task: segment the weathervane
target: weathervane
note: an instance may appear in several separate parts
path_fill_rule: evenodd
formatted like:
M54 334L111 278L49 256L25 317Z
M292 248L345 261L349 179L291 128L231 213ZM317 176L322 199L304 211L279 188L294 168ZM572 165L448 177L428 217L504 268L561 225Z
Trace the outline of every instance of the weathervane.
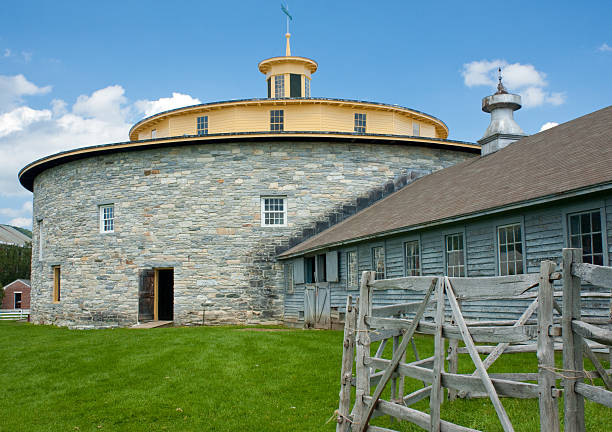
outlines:
M287 31L288 35L289 33L289 21L292 20L292 16L290 14L288 10L288 5L283 5L281 2L281 8L282 12L286 15Z
M501 67L498 67L498 83L497 90L498 90L496 94L506 94L507 92L502 83L502 80Z
M286 51L285 55L287 56L291 56L290 45L290 44L289 21L292 20L292 16L290 14L288 10L288 6L281 3L281 8L282 12L286 15L287 23L287 32L285 36L286 38Z

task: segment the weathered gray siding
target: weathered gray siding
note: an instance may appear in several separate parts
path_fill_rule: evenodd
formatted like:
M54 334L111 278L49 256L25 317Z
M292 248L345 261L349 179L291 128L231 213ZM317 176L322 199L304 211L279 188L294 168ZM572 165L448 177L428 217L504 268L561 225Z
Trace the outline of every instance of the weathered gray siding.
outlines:
M562 249L568 246L566 220L568 214L596 209L604 209L603 220L607 232L604 236L607 242L606 249L608 257L607 266L612 262L612 193L606 193L566 200L554 204L526 207L520 210L466 220L464 223L457 223L400 235L383 237L340 248L340 279L338 283L331 283L331 306L342 312L349 294L357 298L358 288L347 290L347 250L358 250L359 272L372 270L371 247L385 245L386 278L405 277L404 262L404 242L419 238L421 247L421 270L423 275L445 274L444 243L445 235L462 231L465 236L467 276L473 277L494 276L498 274L497 241L497 227L520 222L522 228L525 270L529 273L538 273L541 260L552 260L560 264ZM529 300L513 302L491 300L463 304L465 316L471 319L516 319L529 304ZM396 291L375 292L374 303L379 305L418 300L418 296ZM584 300L583 312L585 316L609 316L610 298ZM285 302L285 316L296 316L298 312L292 309L300 306L299 302ZM304 288L297 284L295 297Z

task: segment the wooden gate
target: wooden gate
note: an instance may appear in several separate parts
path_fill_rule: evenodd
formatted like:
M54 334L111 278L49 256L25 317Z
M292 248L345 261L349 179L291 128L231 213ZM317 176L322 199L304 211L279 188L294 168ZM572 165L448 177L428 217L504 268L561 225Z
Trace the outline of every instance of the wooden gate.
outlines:
M392 430L370 425L370 420L379 415L387 415L413 423L429 431L476 431L440 419L441 404L445 397L444 388L448 389L449 397L486 397L490 399L504 431L515 430L499 397L528 398L539 399L540 431L558 432L560 428L558 404L562 390L565 395L565 431L584 432L584 397L612 408L612 380L595 355L595 350L609 354L608 347L612 346L612 318L608 317L580 317L581 297L610 298L610 294L581 287L581 282L612 289L612 268L581 263L582 251L578 249L563 249L563 273L557 272L555 262L542 261L539 274L481 278L459 278L439 276L374 280L375 272L363 272L358 305L353 305L351 296L347 300L337 431L359 431L390 432ZM502 299L528 305L517 321L466 321L460 309L470 307L469 303ZM503 353L528 352L537 353L538 371L490 374L487 370ZM373 307L375 290L409 290L419 293L423 301ZM416 361L406 364L406 350L416 332L434 336L434 356L420 360L414 344ZM458 374L458 354L468 354L475 370L470 374ZM404 396L404 382L407 378L423 382L423 387ZM429 397L430 414L413 409L411 405ZM564 369L555 368L554 349L563 350ZM383 358L385 342L393 340L392 358ZM584 371L582 358L584 352L597 370ZM563 279L563 293L553 290L553 281ZM390 382L390 400L380 399L383 391ZM601 377L605 388L584 382ZM424 320L426 309L433 310L434 322ZM381 342L375 355L371 356L370 343ZM351 411L351 386L356 386L354 403ZM448 357L445 356L445 339L449 339ZM563 295L563 307L554 299ZM563 383L564 389L556 388L559 378ZM492 341L498 345L475 345ZM603 324L609 328L597 327L595 323ZM480 354L489 354L483 361ZM531 318L537 310L537 320Z
M151 269L140 270L139 285L139 298L138 321L141 322L152 321L154 318L154 304L155 294L154 290L155 278L155 271Z
M360 289L360 297L357 309L348 302L341 381L337 431L392 431L370 425L370 419L380 415L389 415L395 418L408 421L430 431L476 431L472 429L441 420L441 404L445 397L444 387L454 398L458 394L490 398L504 431L514 431L509 418L500 400L501 396L519 398L539 398L544 431L559 431L557 400L559 393L550 374L554 367L553 293L551 280L561 276L553 271L556 264L544 261L540 274L485 278L413 277L374 281L374 272L364 272ZM487 299L519 299L517 305L532 300L518 321L466 322L460 309L469 301L482 301ZM506 374L499 376L487 373L489 366L506 351L533 352L537 349L540 372ZM374 290L409 290L421 293L422 301L375 307L372 302ZM434 336L434 356L406 363L406 350L416 332ZM471 374L458 374L458 357L460 353L468 353L474 368ZM413 379L422 383L423 387L404 396L404 380ZM429 397L431 412L427 413L411 408L412 404ZM385 341L393 341L393 352L391 359L383 357ZM544 318L534 324L530 318L537 308ZM356 378L352 379L353 347L356 346ZM370 351L371 341L382 341L374 357ZM387 384L391 384L389 401L380 398ZM427 309L433 309L434 322L423 320ZM354 404L351 412L351 387L354 383L356 387ZM445 355L445 338L451 342L448 360ZM490 353L484 361L480 356L481 352ZM475 344L492 341L496 346ZM529 291L539 285L538 293ZM459 348L460 340L466 347ZM524 381L537 380L538 384Z
M313 285L311 286L307 286L304 291L304 325L308 328L331 328L330 290L328 286Z

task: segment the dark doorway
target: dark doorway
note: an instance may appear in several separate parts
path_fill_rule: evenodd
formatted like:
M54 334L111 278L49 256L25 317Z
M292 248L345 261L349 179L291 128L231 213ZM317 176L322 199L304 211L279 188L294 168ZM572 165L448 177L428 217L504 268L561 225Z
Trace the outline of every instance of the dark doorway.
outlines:
M156 320L173 321L173 305L174 301L173 286L173 269L156 269L156 273L157 315Z

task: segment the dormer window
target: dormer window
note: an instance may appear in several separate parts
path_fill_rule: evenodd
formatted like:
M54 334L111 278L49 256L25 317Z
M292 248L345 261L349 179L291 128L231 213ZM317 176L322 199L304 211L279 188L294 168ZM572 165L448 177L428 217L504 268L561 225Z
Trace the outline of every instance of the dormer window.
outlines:
M306 98L310 98L310 79L306 77L304 77L304 97Z
M420 127L419 123L415 122L413 122L413 136L420 136Z
M285 96L284 79L284 75L278 75L276 76L275 77L275 98L282 98Z

